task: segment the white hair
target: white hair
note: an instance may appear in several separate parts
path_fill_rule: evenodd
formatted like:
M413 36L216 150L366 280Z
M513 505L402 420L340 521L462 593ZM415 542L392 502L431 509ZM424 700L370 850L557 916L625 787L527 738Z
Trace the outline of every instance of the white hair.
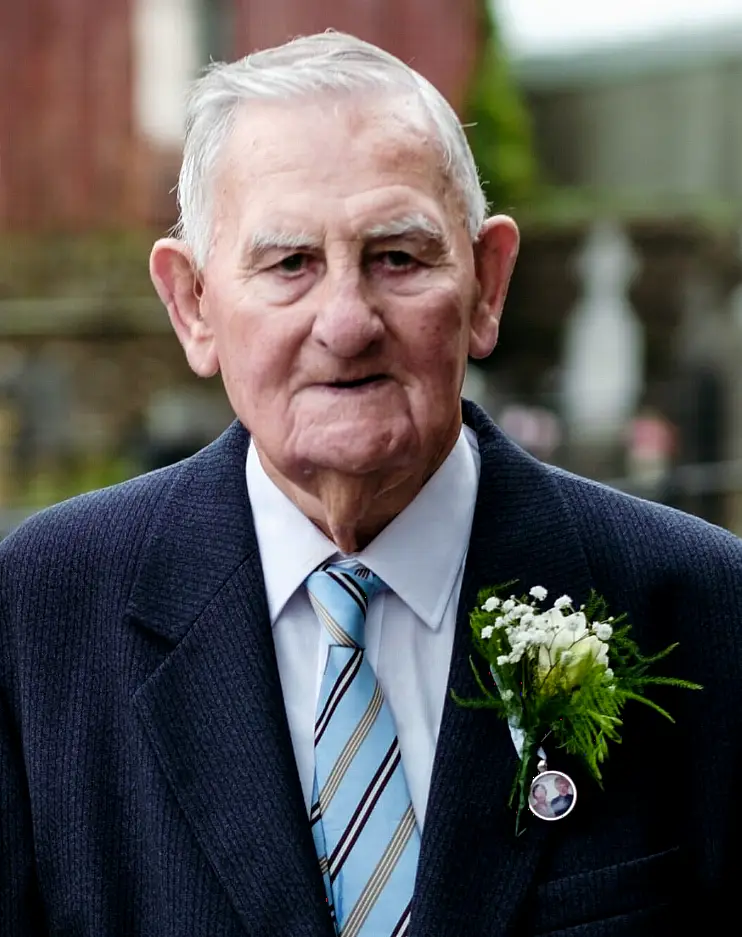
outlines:
M449 103L430 82L393 55L371 44L346 34L330 31L295 39L281 46L253 53L233 63L214 63L192 84L187 102L185 143L177 190L180 214L175 233L188 245L199 269L205 265L210 250L212 177L217 160L233 126L236 112L246 101L263 99L290 100L314 93L339 93L374 89L383 92L411 91L417 94L425 114L431 122L441 152L442 170L460 196L471 238L476 239L486 217L487 207L474 159L460 121Z

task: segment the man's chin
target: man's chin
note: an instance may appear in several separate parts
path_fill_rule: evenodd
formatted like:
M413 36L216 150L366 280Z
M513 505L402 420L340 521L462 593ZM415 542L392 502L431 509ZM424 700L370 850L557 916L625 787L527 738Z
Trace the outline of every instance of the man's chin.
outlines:
M375 475L398 474L410 461L404 453L383 448L377 448L348 446L343 448L325 449L307 453L298 459L296 464L301 475L335 474L339 476L360 477Z
M395 473L412 463L418 454L414 435L407 426L380 427L378 422L363 422L358 425L334 426L327 432L317 431L304 440L298 440L290 460L302 475L328 472L356 476L391 472Z

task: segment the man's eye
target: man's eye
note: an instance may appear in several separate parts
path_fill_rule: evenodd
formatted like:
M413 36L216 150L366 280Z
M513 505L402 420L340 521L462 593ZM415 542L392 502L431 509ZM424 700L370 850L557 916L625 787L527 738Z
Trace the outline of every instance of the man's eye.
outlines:
M418 266L418 262L413 256L406 252L397 250L398 251L388 251L378 255L377 259L382 262L385 266L392 269L401 270L409 269Z
M295 253L285 257L275 265L273 269L285 274L294 275L303 272L307 267L310 261L309 255L302 253Z

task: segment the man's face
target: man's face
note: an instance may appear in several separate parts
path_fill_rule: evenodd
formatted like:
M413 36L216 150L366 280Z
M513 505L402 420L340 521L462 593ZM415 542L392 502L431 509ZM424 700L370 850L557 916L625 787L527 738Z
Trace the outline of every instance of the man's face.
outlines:
M220 161L215 184L212 249L204 271L200 313L211 334L209 370L219 369L234 411L251 432L259 451L283 476L296 481L320 468L358 475L373 472L402 472L431 463L454 442L460 426L460 394L471 337L472 316L480 295L473 251L461 207L439 167L439 160L415 101L403 96L251 104L249 117L241 113Z
M570 785L563 779L557 779L555 783L558 793L562 796L567 796L570 792Z

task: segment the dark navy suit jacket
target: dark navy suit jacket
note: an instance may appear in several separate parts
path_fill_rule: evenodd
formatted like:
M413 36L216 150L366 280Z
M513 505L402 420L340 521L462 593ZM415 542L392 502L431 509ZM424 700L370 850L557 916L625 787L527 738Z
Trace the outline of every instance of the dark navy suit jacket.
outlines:
M244 473L248 434L236 423L210 447L181 464L50 509L29 521L0 545L0 934L4 937L328 937L332 934L293 754L282 696ZM586 779L578 764L552 751L549 767L571 774L580 792L575 810L560 823L531 822L517 839L508 799L517 762L507 727L490 713L446 703L435 760L412 912L412 937L632 937L689 932L695 919L708 931L728 908L736 912L742 816L742 543L718 528L542 465L509 442L481 411L467 403L464 418L477 431L483 465L450 671L450 686L466 697L475 694L467 616L480 588L513 579L583 601L594 586L616 612L628 612L645 653L679 642L664 671L701 682L705 692L667 691L657 697L677 717L675 726L637 705L627 707L623 743L611 751L603 790Z

